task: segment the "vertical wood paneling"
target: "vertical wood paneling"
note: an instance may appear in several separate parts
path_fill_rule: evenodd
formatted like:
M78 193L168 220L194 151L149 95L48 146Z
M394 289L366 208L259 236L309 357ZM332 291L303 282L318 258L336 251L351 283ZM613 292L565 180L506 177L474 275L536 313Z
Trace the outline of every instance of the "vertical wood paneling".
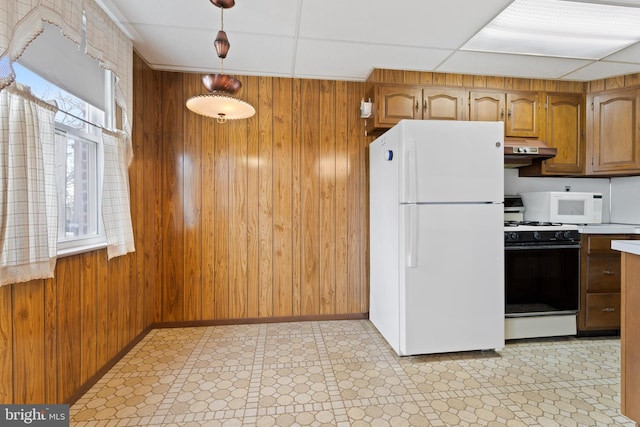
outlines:
M260 317L273 317L273 189L273 79L265 77L259 77L259 103L258 107L259 133L259 191L258 195L259 207L259 305L258 309Z
M14 397L17 402L32 403L45 402L45 365L44 360L41 356L44 352L45 346L44 297L44 280L35 280L28 282L13 287L13 295L14 301L12 314L14 339L13 366Z
M96 277L97 297L96 318L97 316L96 363L97 367L102 367L109 361L112 356L109 345L109 338L115 328L111 326L111 307L113 304L110 300L114 286L110 286L108 281L107 264L107 256L106 249L97 252Z
M214 257L215 261L214 270L214 294L215 318L222 319L229 318L229 273L228 269L229 261L229 224L228 220L229 198L229 160L228 151L229 147L228 132L228 126L216 123L214 130L215 149L214 172L214 190L215 202Z
M58 351L62 356L58 358L58 399L64 400L70 397L81 385L81 325L81 312L80 257L68 257L57 260L57 274L58 338Z
M202 264L202 228L201 219L202 187L201 154L202 116L194 113L185 113L184 118L184 151L182 155L182 186L181 191L184 202L183 212L184 220L183 240L184 244L184 296L183 300L184 308L184 320L196 320L201 318L202 310L201 306L202 298L201 278ZM199 74L187 74L184 80L184 94L198 94L202 89L202 83Z
M106 303L107 309L107 334L106 338L107 348L107 360L109 360L117 354L118 350L118 324L121 323L118 319L120 312L120 284L118 280L107 287ZM107 277L110 277L110 271L118 271L108 268L111 266L107 266ZM115 258L111 263L117 263L119 259Z
M96 266L97 260L97 252L90 252L79 256L80 268L80 275L81 311L81 335L82 339L81 350L81 370L80 377L81 383L86 382L97 370L97 343L98 321L98 310L95 309L98 305L97 294L97 270Z
M130 288L131 284L130 275L130 265L128 257L118 257L110 261L109 266L112 271L109 275L116 278L116 282L119 289L118 313L117 318L117 332L118 330L116 352L118 352L126 346L130 341L129 330L130 320L130 310L131 305L130 296Z
M358 105L358 100L349 99L348 82L336 82L334 115L335 129L334 137L335 141L335 243L335 313L348 313L348 212L350 205L347 197L348 191L348 136L349 110L354 110L353 106ZM356 128L360 127L357 123L353 123Z
M216 210L215 181L215 140L214 136L215 128L215 120L207 118L202 120L202 136L201 153L203 195L202 200L202 219L201 224L202 230L201 245L202 249L201 258L201 270L202 292L201 315L208 320L216 318L215 305L215 268L216 264L215 253L216 244L215 239L216 224L215 217Z
M336 196L335 192L336 174L335 110L335 82L320 81L320 156L319 160L320 166L319 174L320 182L320 276L320 314L327 314L333 313L335 309L336 254L335 230L336 212Z
M134 338L144 330L145 321L144 314L147 310L142 308L148 303L145 297L145 287L140 285L145 283L145 265L144 248L149 244L145 242L145 225L148 219L146 213L153 205L145 196L146 192L144 186L145 181L144 166L144 119L141 127L133 133L131 142L133 152L137 154L133 158L129 171L129 184L131 213L134 241L140 252L140 256L128 257L132 265L130 290L132 303L129 308L132 320L129 325L130 337ZM140 113L134 110L133 117L140 119ZM138 93L134 106L138 103L142 93ZM153 234L149 233L147 237L151 238ZM96 332L97 330L97 318L96 320ZM93 253L97 256L97 252Z
M59 402L58 398L57 385L59 380L57 366L60 355L58 350L57 341L57 286L55 278L44 280L45 286L45 311L44 315L45 335L45 346L43 355L45 364L45 403L55 403ZM103 366L98 359L95 365Z
M161 120L163 129L162 140L164 159L162 170L163 176L163 202L161 215L163 219L163 241L168 243L163 245L162 259L164 264L162 286L162 313L164 321L175 321L183 319L184 272L183 267L183 229L184 223L183 204L180 172L184 170L183 159L183 118L185 112L183 90L184 74L165 72L162 76L162 87L163 99Z
M351 114L348 118L348 169L347 174L348 190L347 202L349 207L347 229L348 248L347 259L348 272L347 283L348 312L353 313L360 312L361 307L360 300L364 290L362 285L364 281L361 274L364 265L368 271L368 261L362 258L362 249L364 245L361 234L362 225L367 215L361 215L365 210L361 203L363 195L368 189L361 180L363 166L361 161L363 157L363 145L358 135L361 135L360 118ZM358 84L350 83L348 87L349 99L352 100L357 97L360 89Z
M134 54L134 75L133 112L134 116L133 131L134 167L143 169L135 172L142 177L142 188L132 190L139 191L138 201L141 205L137 222L134 227L137 257L142 259L144 273L142 278L144 285L141 289L144 295L143 328L153 322L162 320L162 303L161 290L155 285L162 283L162 230L162 184L163 180L162 163L162 128L159 121L162 111L161 107L162 97L155 95L161 93L161 75L151 70L138 56ZM132 197L132 203L136 202ZM139 179L136 183L141 184Z
M260 272L259 267L260 263L259 244L260 240L259 225L259 198L255 196L259 193L260 183L259 158L260 154L259 142L260 138L259 116L255 116L247 120L247 293L247 315L251 318L259 318L259 306ZM259 77L247 77L243 91L248 102L255 107L259 102Z
M247 269L248 246L247 233L247 203L248 199L247 186L247 124L245 120L239 120L228 124L229 130L229 160L230 207L228 219L230 231L229 235L230 273L229 314L230 318L247 318L247 288L248 284Z
M319 261L320 255L319 244L320 240L319 229L320 220L319 185L319 165L320 161L319 132L319 82L314 80L303 80L301 84L301 101L300 114L303 119L301 128L300 143L302 148L301 207L302 239L301 258L302 265L301 290L301 315L315 314L319 312Z
M292 197L293 223L292 227L293 251L292 272L293 276L292 293L293 315L298 317L301 313L302 307L302 288L304 275L302 262L303 254L302 250L303 244L302 187L302 180L305 173L302 161L303 146L302 141L302 129L303 123L307 120L302 118L302 81L299 79L294 79L292 83L292 110L294 113L292 119L292 138L293 142L292 155Z
M274 308L273 315L278 316L291 316L293 312L293 234L292 226L293 218L293 179L292 156L293 152L292 127L292 79L274 78L273 83L273 158L278 160L273 164L273 217L273 286Z
M8 285L0 287L0 402L7 404L14 403L13 392L14 388L13 379L13 347L12 290L14 285Z

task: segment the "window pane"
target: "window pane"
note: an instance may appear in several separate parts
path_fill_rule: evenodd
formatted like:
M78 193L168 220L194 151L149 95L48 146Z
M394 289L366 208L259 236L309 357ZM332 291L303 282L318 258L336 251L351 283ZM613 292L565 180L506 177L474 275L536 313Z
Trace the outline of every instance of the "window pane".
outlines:
M16 75L16 80L21 83L30 87L33 94L39 98L49 101L52 100L56 101L59 110L55 117L56 122L77 129L82 130L88 133L97 134L97 128L86 123L83 120L100 125L104 124L104 112L81 99L64 90L17 63L13 64Z
M58 135L58 152L62 158L58 165L58 180L59 188L63 193L59 200L64 200L63 209L64 224L61 224L63 229L60 235L61 240L92 236L98 235L98 222L96 180L96 143L67 133Z

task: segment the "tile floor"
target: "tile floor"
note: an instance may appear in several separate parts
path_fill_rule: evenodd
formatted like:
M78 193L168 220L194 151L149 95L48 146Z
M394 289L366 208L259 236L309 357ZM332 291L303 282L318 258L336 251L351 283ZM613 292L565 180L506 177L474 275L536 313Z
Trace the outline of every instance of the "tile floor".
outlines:
M565 339L511 342L500 352L487 351L399 358L367 320L260 324L153 330L71 408L71 426L136 425L173 426L409 426L636 426L619 413L619 340L615 338Z

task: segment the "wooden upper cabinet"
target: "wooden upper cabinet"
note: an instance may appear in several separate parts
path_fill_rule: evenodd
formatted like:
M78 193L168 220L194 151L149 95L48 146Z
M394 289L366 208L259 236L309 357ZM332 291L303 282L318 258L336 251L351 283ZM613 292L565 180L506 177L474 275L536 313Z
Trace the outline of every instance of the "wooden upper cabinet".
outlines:
M379 125L387 125L391 127L403 119L422 119L422 89L420 86L404 85L380 85L376 87L376 93L374 100L377 110L376 118Z
M475 121L505 121L505 94L501 92L480 92L472 91L470 94L470 120Z
M462 89L440 88L423 89L423 119L436 120L464 120L466 117L466 91Z
M581 175L585 173L585 100L582 94L546 94L546 118L545 141L548 146L558 149L555 157L542 162L543 170L543 175Z
M540 107L539 94L536 92L510 92L486 91L471 91L469 99L470 101L470 120L483 121L503 121L505 124L505 137L539 137L539 124L538 111Z
M540 107L539 94L536 92L508 92L506 95L506 102L507 114L505 136L510 137L539 137L539 126L538 111Z
M591 122L588 149L588 156L590 160L587 165L587 174L600 175L622 175L640 172L639 110L640 101L638 89L626 89L622 90L598 94L591 96Z
M372 133L389 129L403 119L415 119L462 120L466 117L466 105L467 93L465 89L442 87L427 87L420 85L392 84L378 84L373 87L372 100L374 104L372 117L367 120L367 132Z

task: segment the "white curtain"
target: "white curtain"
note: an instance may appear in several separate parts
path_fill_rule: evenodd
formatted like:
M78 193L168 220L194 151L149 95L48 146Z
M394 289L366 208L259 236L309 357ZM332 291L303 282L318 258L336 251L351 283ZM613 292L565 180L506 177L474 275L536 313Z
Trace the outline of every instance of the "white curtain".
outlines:
M0 286L35 279L53 277L56 259L57 226L58 217L54 155L55 133L54 118L57 108L32 96L29 89L15 83L0 92Z
M132 148L124 132L110 132L103 129L104 167L104 171L102 195L102 214L107 242L108 259L134 251L134 240L130 210L130 199L128 167L132 159Z

